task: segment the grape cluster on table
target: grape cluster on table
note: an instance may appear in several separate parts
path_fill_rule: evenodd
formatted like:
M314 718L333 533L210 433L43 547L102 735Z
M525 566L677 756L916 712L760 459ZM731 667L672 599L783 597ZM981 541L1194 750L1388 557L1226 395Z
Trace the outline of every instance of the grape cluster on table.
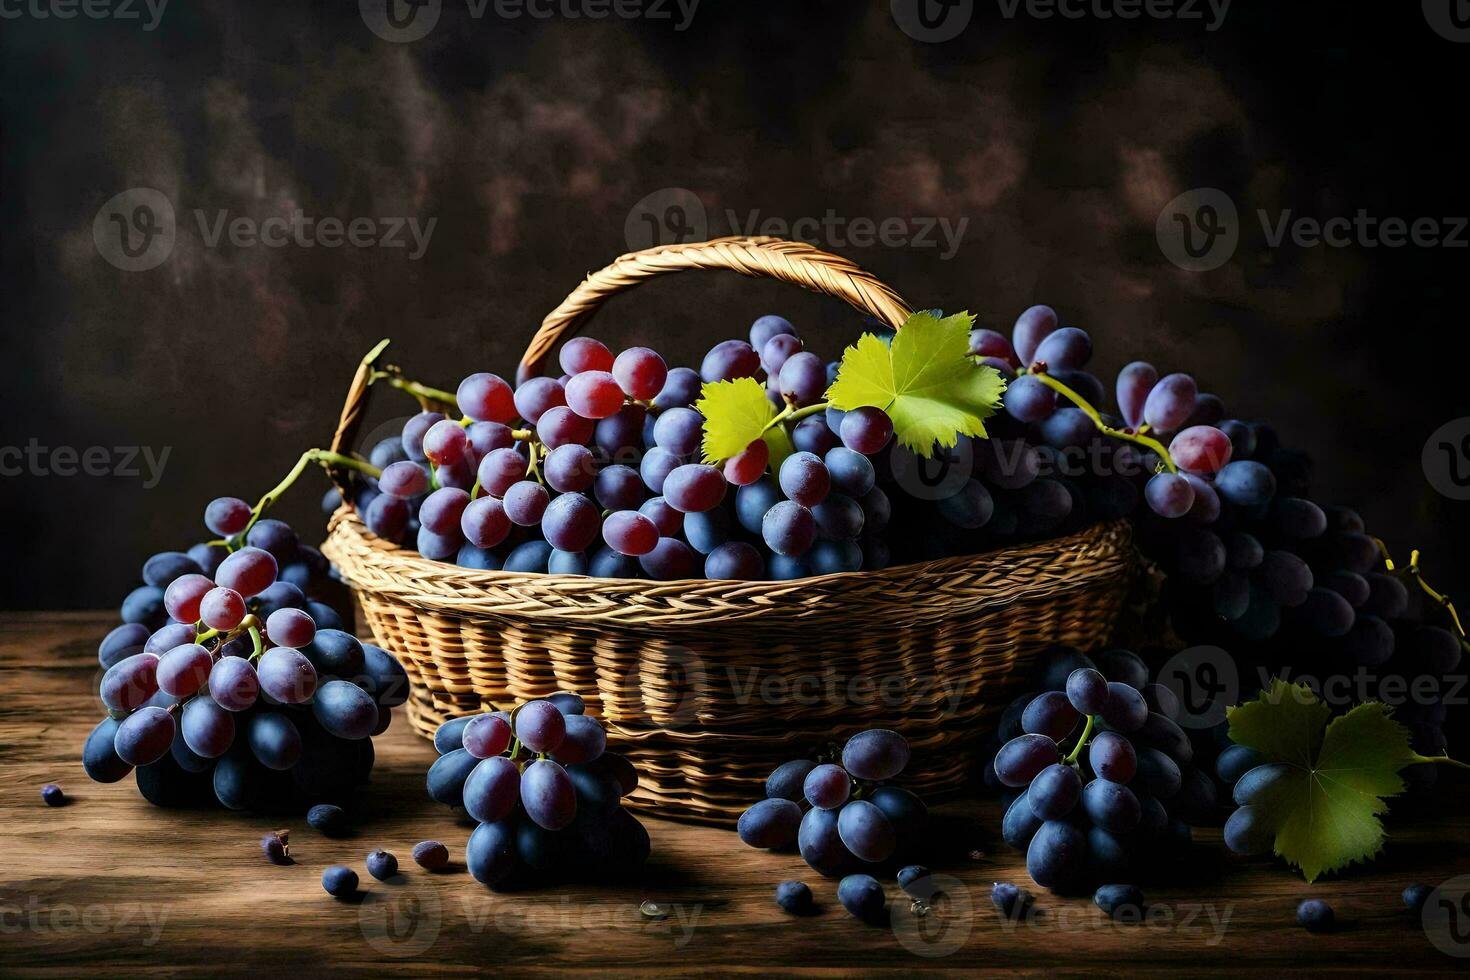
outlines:
M473 877L495 890L604 878L625 878L641 869L651 851L648 833L621 801L638 786L638 772L624 756L606 751L606 733L601 723L587 713L579 695L563 692L521 704L513 713L498 711L453 719L440 726L433 739L440 756L427 772L428 793L435 801L466 811L478 824L466 847L466 861Z
M155 554L143 566L144 583L124 599L121 624L104 638L97 653L104 671L98 690L108 715L90 733L83 748L84 767L94 781L116 782L134 771L140 792L151 804L169 806L215 801L227 808L298 812L325 801L348 801L356 787L367 780L374 760L371 737L387 729L394 707L408 700L408 677L388 652L353 637L333 608L306 593L326 582L326 560L281 521L262 519L238 498L218 498L206 509L205 524L219 539L188 550Z
M1002 714L997 735L999 746L984 768L987 784L1000 788L1008 803L1001 834L1008 844L1027 855L1027 870L1038 885L1066 892L1147 877L1188 851L1192 839L1190 824L1211 821L1217 804L1217 788L1209 772L1196 767L1196 744L1177 722L1180 707L1171 690L1149 680L1149 669L1135 653L1120 649L1103 652L1096 660L1075 649L1058 646L1038 658L1034 692L1017 698Z
M872 919L884 909L883 891L872 872L889 872L921 848L928 819L927 807L916 795L892 782L907 766L911 749L898 732L872 728L849 738L833 761L791 760L772 772L765 785L766 798L749 807L737 821L739 839L751 847L779 850L796 846L807 865L825 877L840 879L838 899L857 918ZM777 893L778 904L794 913L808 911L811 904L810 888L799 882L783 882ZM907 878L924 870L916 866L896 872L905 889L915 886Z

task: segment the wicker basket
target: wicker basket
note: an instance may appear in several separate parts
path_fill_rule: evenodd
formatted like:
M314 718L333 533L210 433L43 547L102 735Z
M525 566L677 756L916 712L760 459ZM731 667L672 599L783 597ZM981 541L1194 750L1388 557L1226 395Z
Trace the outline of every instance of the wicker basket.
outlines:
M930 795L956 790L972 775L974 748L990 716L1009 700L1031 654L1053 642L1092 646L1108 637L1134 571L1134 554L1126 522L1098 525L1075 535L974 556L789 582L649 581L476 571L434 561L371 536L355 513L345 506L333 516L324 549L356 592L375 641L400 657L414 685L408 713L417 730L428 736L443 720L563 690L577 691L608 727L611 744L634 760L643 778L631 801L670 816L728 824L762 794L761 782L782 760L821 751L861 728L886 727L904 732L916 751L904 784ZM604 299L646 278L683 269L725 269L788 281L838 298L895 326L908 314L896 294L850 263L797 242L739 238L657 248L624 256L586 280L545 322L523 358L519 377L534 375L556 341L575 332ZM350 447L367 398L366 371L359 371L345 408L335 447Z

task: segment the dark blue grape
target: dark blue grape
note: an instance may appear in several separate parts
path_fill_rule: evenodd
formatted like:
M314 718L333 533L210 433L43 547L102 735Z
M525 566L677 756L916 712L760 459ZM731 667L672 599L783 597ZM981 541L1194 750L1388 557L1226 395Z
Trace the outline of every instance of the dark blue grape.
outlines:
M897 838L893 827L882 810L867 800L853 800L844 805L838 813L838 827L839 835L849 852L862 860L874 863L886 860L893 852L897 845Z
M1063 821L1048 821L1043 823L1032 837L1027 848L1027 870L1037 884L1054 889L1065 888L1073 884L1085 869L1087 848L1085 838L1077 827Z
M1098 888L1094 895L1094 903L1109 916L1114 918L1131 919L1135 921L1141 920L1144 908L1144 896L1137 886L1129 884L1106 884Z
M311 706L313 716L327 732L341 739L354 740L368 737L378 723L378 708L371 696L351 682L339 680L329 680L317 689Z
M1084 812L1094 824L1116 834L1130 833L1138 826L1141 816L1141 808L1137 798L1127 786L1099 778L1089 782L1082 791L1082 804Z
M462 806L465 781L480 761L463 748L456 748L447 752L432 764L427 773L427 789L431 798L445 805L453 807Z
M355 871L347 867L339 865L333 865L325 869L322 876L322 886L327 893L339 898L346 898L356 893L359 883L359 878Z
M1296 914L1297 922L1310 932L1317 933L1332 931L1335 926L1335 913L1331 906L1322 900L1314 899L1308 899L1299 904Z
M396 858L392 853L379 849L375 849L366 856L365 865L369 873L377 880L386 881L397 875L398 871L398 863Z
M1029 804L1029 789L1013 801L1007 809L1002 822L1002 837L1009 845L1018 850L1025 851L1031 840L1044 821L1035 814Z
M1076 806L1082 794L1082 782L1076 770L1069 766L1058 763L1047 767L1038 774L1028 788L1027 795L1032 810L1042 821L1064 819Z
M813 807L801 819L798 834L798 845L801 856L810 867L827 877L840 877L856 864L856 860L843 843L838 832L838 812Z
M864 874L853 874L845 877L840 881L837 891L838 900L851 915L871 924L880 920L886 905L886 897L880 884L871 876Z
M348 821L345 811L339 806L332 804L318 804L311 807L308 811L306 820L309 826L328 837L337 837L345 835L348 831Z
M794 915L802 915L810 913L814 907L813 896L810 888L803 882L788 879L777 885L775 892L775 901L785 911Z
M765 794L768 799L784 799L799 803L803 797L803 786L807 775L816 767L816 763L803 759L797 759L783 764L771 773L765 784Z
M753 805L740 816L737 826L738 835L743 842L752 847L774 849L789 847L797 838L802 819L801 809L794 802L781 798L768 798Z

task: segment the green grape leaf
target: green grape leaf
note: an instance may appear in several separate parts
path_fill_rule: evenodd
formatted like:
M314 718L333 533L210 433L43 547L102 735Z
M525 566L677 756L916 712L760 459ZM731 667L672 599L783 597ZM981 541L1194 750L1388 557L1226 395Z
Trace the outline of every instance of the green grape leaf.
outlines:
M936 443L945 449L955 446L960 436L986 436L983 420L996 412L1006 385L1000 374L990 366L976 365L969 356L969 333L975 318L966 312L940 318L927 311L913 313L888 344L867 332L845 351L836 378L825 395L834 407L848 411L865 405L883 409L892 419L897 441L921 456L932 457Z
M1326 873L1376 856L1385 837L1380 815L1388 808L1384 798L1400 794L1405 787L1398 770L1423 759L1411 749L1408 730L1390 717L1388 706L1375 702L1362 703L1329 723L1330 710L1307 686L1278 679L1257 700L1229 709L1230 738L1259 752L1271 762L1287 764L1291 774L1283 791L1260 803L1275 830L1275 853L1299 868L1309 882Z
M745 450L751 443L768 435L766 427L776 414L775 407L768 398L764 386L755 379L749 377L703 384L700 398L695 407L704 416L702 448L703 462L710 464L719 463ZM773 462L776 455L772 446Z

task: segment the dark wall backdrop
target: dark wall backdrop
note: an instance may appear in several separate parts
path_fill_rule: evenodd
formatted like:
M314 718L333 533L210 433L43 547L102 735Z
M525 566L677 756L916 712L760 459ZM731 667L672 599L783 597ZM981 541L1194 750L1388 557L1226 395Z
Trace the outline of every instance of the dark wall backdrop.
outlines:
M1418 3L1236 2L1214 32L1198 21L1038 18L977 0L971 24L953 41L923 44L900 30L887 2L701 2L686 30L666 19L474 18L464 0L445 0L438 25L420 41L392 44L369 31L355 3L173 1L153 31L120 19L4 19L0 203L3 213L2 447L39 447L0 479L0 603L9 608L111 606L132 583L147 553L197 540L203 503L222 492L255 498L307 447L327 442L355 362L377 338L393 336L397 360L416 376L447 387L477 368L509 373L540 318L585 274L630 247L626 229L640 202L699 199L710 236L768 217L968 222L957 249L817 238L892 282L913 304L969 309L999 325L1039 301L1093 332L1104 378L1134 357L1193 373L1242 417L1275 419L1287 440L1315 453L1318 497L1356 505L1395 548L1425 547L1433 578L1462 587L1467 508L1431 488L1419 460L1431 431L1470 412L1461 357L1466 248L1272 247L1253 212L1441 219L1470 213L1462 146L1469 47L1436 34ZM830 357L852 336L856 317L836 302L731 275L689 274L648 285L611 305L592 331L610 341L650 343L685 364L765 311L786 313ZM300 209L310 217L437 219L426 252L415 260L402 248L209 244L193 212L258 220ZM1186 272L1164 258L1154 224L1166 201L1199 186L1223 189L1241 210L1240 247L1215 271ZM94 218L113 196L140 186L163 192L177 213L174 248L156 268L132 273L108 263L94 241ZM282 510L315 537L323 479L315 473ZM96 447L93 475L66 475L66 453ZM408 399L382 392L374 423L409 413ZM124 447L144 447L163 464L155 483L144 455L130 469Z

